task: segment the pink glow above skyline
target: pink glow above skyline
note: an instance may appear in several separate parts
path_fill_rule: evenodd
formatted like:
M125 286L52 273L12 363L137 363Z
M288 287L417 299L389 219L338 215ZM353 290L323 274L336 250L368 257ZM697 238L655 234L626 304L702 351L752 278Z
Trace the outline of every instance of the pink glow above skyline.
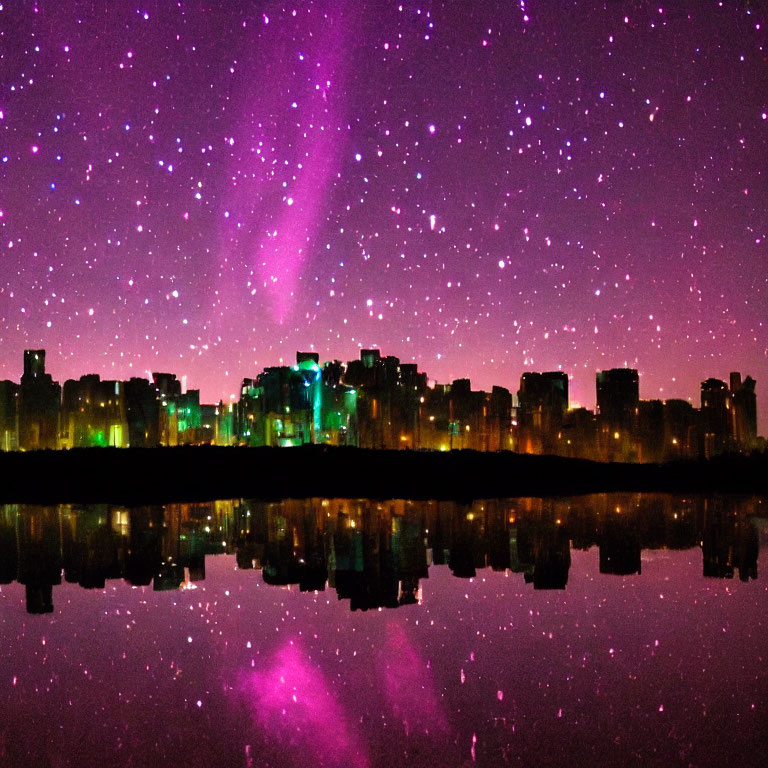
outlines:
M564 370L570 375L572 400L594 407L594 371L624 365L640 369L642 398L697 397L700 380L737 370L756 378L761 432L768 431L763 392L768 373L766 214L766 22L761 9L748 6L674 9L581 2L567 9L558 4L487 2L471 9L448 3L398 4L309 2L290 9L273 2L136 10L135 4L6 4L0 12L3 47L0 87L0 376L18 380L23 348L47 348L49 369L59 381L93 371L113 379L166 369L184 377L209 403L237 392L241 379L311 348L324 359L354 359L365 346L417 363L436 381L468 376L476 389L499 384L514 391L524 370Z
M289 104L284 92L257 78L243 91L243 118L239 121L237 138L230 138L231 163L227 173L232 182L225 198L226 209L220 231L222 250L253 269L253 279L246 284L253 296L257 282L268 296L270 319L280 326L292 318L303 268L318 238L331 178L339 164L348 129L339 108L345 87L342 52L348 48L347 40L354 31L354 15L339 3L334 18L307 39L305 49L298 54L298 63L317 61L311 76L296 70L295 42L283 27L270 45L262 45L260 28L251 29L249 48L255 51L248 63L250 71L267 75L277 70L293 100ZM238 303L238 279L234 274L226 306ZM276 146L275 137L279 135L281 147ZM275 183L282 173L283 182Z

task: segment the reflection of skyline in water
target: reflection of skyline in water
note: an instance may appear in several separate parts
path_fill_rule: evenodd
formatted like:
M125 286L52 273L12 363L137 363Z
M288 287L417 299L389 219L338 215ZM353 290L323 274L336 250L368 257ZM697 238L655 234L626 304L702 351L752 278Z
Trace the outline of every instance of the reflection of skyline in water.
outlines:
M512 500L459 505L359 502L222 503L146 510L63 508L29 511L3 508L1 569L7 577L9 540L16 544L12 571L32 582L31 553L53 541L62 584L53 587L54 612L41 618L25 615L25 584L0 585L0 766L103 768L107 765L257 768L263 766L457 766L539 765L684 766L761 765L767 747L768 681L764 668L768 593L763 582L767 538L759 500L704 500L625 495L559 500ZM393 596L422 596L420 604L397 610L350 610L354 594L358 609ZM422 555L432 564L411 588L392 590L392 574L408 583L410 561L423 568ZM604 575L636 569L639 544L641 575ZM318 591L324 556L328 580ZM755 541L761 550L754 582ZM566 572L567 589L533 588L562 584ZM345 599L335 592L344 578Z
M756 579L759 548L758 519L767 512L760 498L676 497L660 494L604 494L564 499L529 498L451 502L389 500L308 499L273 502L242 500L132 508L104 505L43 507L27 505L0 506L0 585L17 581L24 586L29 613L52 613L54 588L64 581L102 590L110 579L122 579L134 586L151 587L156 591L194 588L206 578L206 557L233 553L240 570L261 569L264 584L298 587L300 591L334 590L355 611L420 603L422 580L429 577L431 565L447 565L454 577L473 578L486 569L512 572L536 590L566 589L573 550L599 549L599 573L625 576L642 573L642 550L701 548L703 577Z

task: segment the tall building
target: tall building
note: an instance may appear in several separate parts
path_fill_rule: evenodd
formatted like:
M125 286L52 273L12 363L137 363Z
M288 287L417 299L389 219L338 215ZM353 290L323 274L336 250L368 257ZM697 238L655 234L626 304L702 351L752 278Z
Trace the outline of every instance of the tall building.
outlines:
M320 431L315 433L315 442L334 445L358 446L357 393L354 387L348 386L342 383L343 365L338 361L333 361L325 364L322 369L321 376L322 380L321 397Z
M0 451L12 451L18 449L17 406L19 385L9 380L0 380Z
M525 453L557 454L562 452L562 433L564 416L568 408L568 376L563 372L526 372L521 377L518 395L518 421L519 449Z
M286 447L310 443L317 429L315 406L319 410L317 399L317 388L321 383L320 367L312 361L303 361L302 366L277 366L265 368L255 379L245 379L241 388L241 396L237 406L234 421L238 441L249 446L275 446Z
M670 399L664 402L664 440L663 461L696 458L699 451L699 413L688 401L680 399Z
M18 404L18 445L21 450L54 449L58 448L60 403L61 399L61 387L45 370L45 350L25 350L23 372L19 389Z
M393 356L381 357L379 349L363 349L359 360L349 362L343 377L343 383L356 389L358 418L359 441L360 447L392 449L421 447L420 440L421 434L419 422L422 401L427 389L426 374L419 373L413 364L401 364L399 359Z
M663 460L665 447L664 442L664 404L661 400L656 399L652 400L641 400L638 404L637 435L637 460L644 463L657 463Z
M731 436L736 450L749 452L757 448L757 416L755 387L756 381L749 376L742 381L740 372L731 372L730 377L730 392L732 401L731 418Z
M102 381L97 373L81 376L79 380L68 380L64 383L60 424L60 447L65 448L88 447L127 447L129 434L123 382L111 380Z
M489 398L489 405L487 414L488 422L486 427L488 436L483 450L496 451L511 450L513 446L511 429L513 409L512 402L512 395L508 389L498 386L493 386Z
M496 451L511 449L512 400L511 393L503 387L493 387L491 392L472 390L470 379L458 379L449 384L436 384L433 388L421 387L405 390L412 398L408 412L415 421L415 444L406 443L401 435L401 445L396 447L412 447L445 451L456 449L461 450Z
M156 387L146 379L138 377L133 377L124 383L127 422L128 428L128 442L131 447L156 447L160 442L160 403Z
M731 407L730 393L727 384L719 379L709 378L701 383L701 453L706 459L722 454L728 445L731 425L730 411Z
M215 445L225 446L232 445L235 439L234 428L234 414L235 408L233 403L225 404L220 400L214 411L214 434L213 441Z
M181 383L177 378L175 374L159 372L152 372L153 382L159 394L165 398L174 398L181 395Z
M637 370L620 368L597 372L596 379L597 411L599 416L613 427L617 429L631 430L635 428L639 397L639 378Z
M182 386L175 374L162 372L152 372L153 382L159 402L159 418L158 439L160 444L166 446L177 446L179 442L179 408L177 400L181 395Z
M638 371L634 369L619 368L597 372L596 380L597 410L601 452L603 460L616 461L630 461L637 459L637 432L639 401L639 380Z
M581 407L569 409L564 416L562 430L562 438L558 454L572 458L580 458L592 460L599 460L597 419L593 411Z
M185 393L177 396L175 401L177 416L178 444L195 444L208 441L212 440L212 429L210 433L202 429L202 410L200 402L200 392L196 389L188 389Z

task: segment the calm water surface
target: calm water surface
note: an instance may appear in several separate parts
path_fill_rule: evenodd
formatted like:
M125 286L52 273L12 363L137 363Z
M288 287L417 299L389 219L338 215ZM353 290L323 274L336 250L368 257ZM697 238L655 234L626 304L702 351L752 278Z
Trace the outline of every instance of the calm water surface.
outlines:
M701 498L622 494L560 499L506 499L459 503L312 499L270 503L245 500L134 509L106 506L0 507L0 766L230 766L551 765L682 766L763 765L768 745L768 592L765 582L768 502L754 498Z

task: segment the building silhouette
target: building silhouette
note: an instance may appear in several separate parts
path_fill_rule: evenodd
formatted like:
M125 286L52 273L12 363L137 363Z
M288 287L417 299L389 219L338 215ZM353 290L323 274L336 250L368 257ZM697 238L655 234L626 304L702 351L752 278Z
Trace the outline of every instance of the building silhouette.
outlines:
M757 416L755 386L755 380L748 375L743 381L739 372L730 372L730 393L732 405L731 412L731 436L734 448L738 451L752 452L757 445Z
M661 400L655 399L653 400L642 400L638 402L636 435L637 443L637 459L642 462L649 463L661 462L665 458L664 425L665 406Z
M124 383L126 415L128 431L128 442L131 447L152 447L160 445L160 413L161 403L157 387L146 379L133 377Z
M564 456L572 458L580 458L592 460L600 460L598 434L598 423L595 413L588 409L580 407L568 410L563 416L562 433L562 438L559 442L558 454Z
M711 458L725 452L729 439L731 424L731 401L728 386L724 381L713 378L709 378L701 383L701 453L706 458Z
M662 460L666 461L686 459L691 459L697 456L699 452L699 412L687 401L679 399L669 399L664 402L664 428L663 455Z
M601 458L608 461L631 461L637 458L637 438L639 399L639 377L636 369L618 368L597 372L596 377L596 397Z
M61 403L61 388L45 370L45 350L25 350L23 371L18 392L18 445L21 450L55 449L59 447L59 418Z
M0 380L0 450L11 451L18 449L18 427L17 418L19 385L9 380Z
M129 443L129 424L128 426L124 382L111 380L101 381L99 374L88 374L77 380L66 380L63 390L60 426L59 447L64 448L91 447L127 447Z
M395 449L421 447L424 437L420 427L421 406L427 390L427 374L419 373L415 364L401 364L399 359L392 356L382 357L378 349L362 349L359 359L348 363L342 379L344 384L356 389L358 431L360 447L367 448Z
M756 381L732 371L728 383L712 377L702 382L700 409L685 400L640 400L638 371L624 367L596 373L596 411L569 407L569 379L564 371L526 372L521 376L516 403L508 389L496 385L489 391L473 390L469 377L431 385L415 363L405 363L374 348L361 350L359 360L321 362L318 353L297 351L294 366L273 366L243 380L238 401L204 404L197 389L182 390L182 383L173 372L154 372L151 381L136 376L128 380L102 380L97 373L66 381L63 388L45 371L45 350L25 350L21 382L0 381L0 451L97 447L144 447L210 444L283 447L314 444L394 450L436 450L513 451L602 461L661 462L765 450L765 440L757 435Z
M552 455L563 453L563 430L565 415L568 410L568 376L562 372L526 372L521 376L518 394L518 409L517 416L519 437L518 444L520 452Z

